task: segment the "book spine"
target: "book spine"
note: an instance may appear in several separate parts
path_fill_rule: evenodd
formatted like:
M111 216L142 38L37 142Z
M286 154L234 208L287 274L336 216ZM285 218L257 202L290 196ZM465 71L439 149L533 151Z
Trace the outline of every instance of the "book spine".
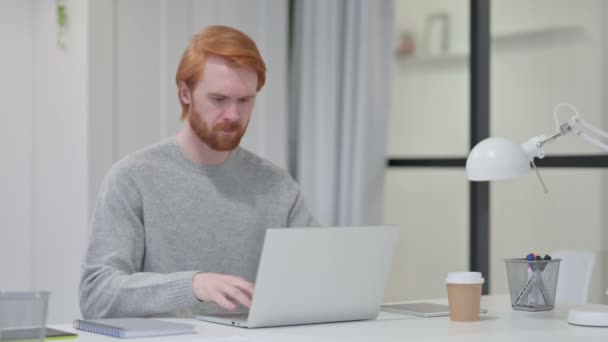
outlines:
M76 320L73 324L74 328L76 329L93 333L101 334L121 338L121 329L90 322L80 320Z

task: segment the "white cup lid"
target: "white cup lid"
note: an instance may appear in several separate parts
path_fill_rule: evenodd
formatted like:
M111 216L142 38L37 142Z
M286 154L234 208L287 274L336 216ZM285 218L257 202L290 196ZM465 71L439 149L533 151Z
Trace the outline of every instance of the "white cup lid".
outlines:
M481 284L485 282L485 281L480 272L449 272L446 278L445 282L453 284Z

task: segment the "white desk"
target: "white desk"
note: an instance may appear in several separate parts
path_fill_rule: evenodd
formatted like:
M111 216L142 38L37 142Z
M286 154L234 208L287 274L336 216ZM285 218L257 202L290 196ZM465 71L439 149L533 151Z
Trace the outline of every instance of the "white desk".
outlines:
M290 342L313 341L326 342L335 341L348 342L367 341L482 341L486 342L513 341L519 342L528 341L538 342L547 341L555 342L564 341L608 341L608 328L595 328L572 326L567 323L567 312L570 307L556 307L554 311L537 312L512 311L508 296L495 295L482 297L482 307L488 308L488 314L483 314L480 322L468 323L451 322L448 317L422 318L384 312L380 313L378 320L270 328L246 329L202 322L192 319L176 319L175 321L185 322L196 325L198 334L125 340L131 342L158 342L162 341L189 342L218 341L231 336L241 336L240 341L273 341ZM100 335L78 331L67 325L50 325L54 328L75 332L79 334L78 342L108 342L121 340ZM447 300L433 300L433 302L447 304Z

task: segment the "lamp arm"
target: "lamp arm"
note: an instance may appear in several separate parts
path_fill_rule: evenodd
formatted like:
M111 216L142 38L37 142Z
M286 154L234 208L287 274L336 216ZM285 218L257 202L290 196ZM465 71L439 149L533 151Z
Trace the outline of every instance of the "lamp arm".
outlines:
M608 133L605 132L595 127L584 120L577 114L570 119L570 121L559 126L558 127L558 132L551 136L547 137L543 135L533 137L525 143L521 145L532 163L534 158L545 158L544 145L554 140L571 132L592 144L605 150L608 151L608 144L593 136L581 131L581 127L593 133L601 138L608 140Z
M593 133L601 138L608 140L608 133L605 132L593 126L581 118L575 108L568 104L561 104L556 107L555 114L556 123L558 130L556 133L548 137L543 135L530 138L527 142L521 144L522 149L524 150L546 194L548 190L534 162L534 158L538 158L540 159L545 158L544 145L562 136L574 131L574 133L590 143L608 151L608 144L595 137L581 131L581 127ZM557 116L557 109L562 105L566 105L571 107L575 113L569 122L560 125Z
M603 138L608 139L608 133L605 132L595 127L584 120L581 118L576 116L572 118L572 122L578 123L596 134L603 137Z
M579 135L584 139L589 142L599 147L604 149L604 150L608 151L608 144L606 144L597 139L586 134L581 132Z
M572 120L575 123L579 124L584 127L590 131L603 138L608 140L608 133L605 132L593 126L576 115ZM576 128L575 134L581 137L591 143L607 151L608 151L608 145L600 140L587 134L583 132Z

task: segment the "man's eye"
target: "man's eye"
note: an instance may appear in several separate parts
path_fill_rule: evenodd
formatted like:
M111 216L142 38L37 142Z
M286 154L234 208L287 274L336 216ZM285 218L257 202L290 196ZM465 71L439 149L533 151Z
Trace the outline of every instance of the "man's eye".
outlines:
M250 98L243 98L238 100L240 104L241 103L246 103L250 101Z
M226 100L226 97L214 97L213 100L217 102L222 102Z

